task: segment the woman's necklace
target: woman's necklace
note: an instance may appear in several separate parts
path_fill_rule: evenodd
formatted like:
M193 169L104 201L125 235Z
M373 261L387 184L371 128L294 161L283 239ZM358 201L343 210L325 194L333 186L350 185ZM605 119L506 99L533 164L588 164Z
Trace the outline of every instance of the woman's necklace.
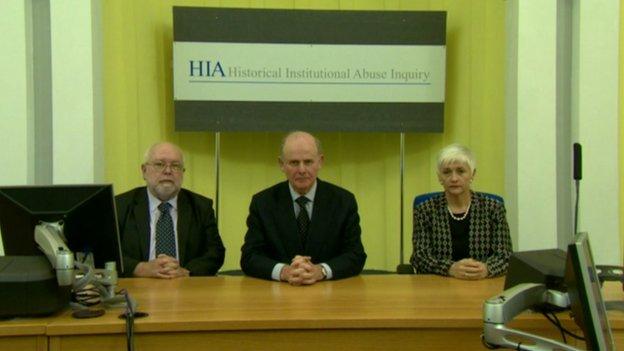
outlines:
M457 221L461 221L465 219L467 216L469 212L471 204L471 202L470 201L466 209L466 210L462 216L456 216L451 210L450 206L447 205L447 209L450 215L453 219Z

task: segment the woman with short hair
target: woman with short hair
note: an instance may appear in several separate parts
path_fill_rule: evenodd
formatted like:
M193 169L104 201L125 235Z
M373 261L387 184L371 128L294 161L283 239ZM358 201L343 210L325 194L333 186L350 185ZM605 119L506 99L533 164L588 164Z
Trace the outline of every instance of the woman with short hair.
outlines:
M476 162L472 153L467 147L457 144L452 144L442 149L439 154L437 164L437 173L439 181L444 188L444 192L425 201L414 209L413 236L413 252L410 262L418 274L437 274L461 279L474 280L500 275L506 272L509 258L512 252L512 245L504 205L501 201L492 198L471 190L471 185L476 172Z

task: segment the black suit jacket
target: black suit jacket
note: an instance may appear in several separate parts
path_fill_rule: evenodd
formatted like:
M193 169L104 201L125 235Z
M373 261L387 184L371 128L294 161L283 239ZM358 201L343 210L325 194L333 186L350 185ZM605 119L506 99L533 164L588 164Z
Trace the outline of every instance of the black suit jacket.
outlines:
M225 250L219 234L212 205L212 200L182 188L178 195L178 213L177 226L179 259L181 266L189 270L191 275L197 276L206 275L215 275L224 262ZM131 276L138 262L149 260L150 230L150 220L148 196L146 187L140 187L116 196L116 200L124 264L124 275Z
M317 188L313 205L313 211L306 246L302 245L298 232L293 203L287 182L280 183L254 195L251 202L247 224L248 228L242 248L241 267L245 274L264 279L271 279L271 272L278 262L289 264L296 254L310 256L315 264L324 262L329 265L333 273L333 278L338 279L360 274L366 260L366 255L362 244L357 205L354 195L346 190L321 180L317 180Z

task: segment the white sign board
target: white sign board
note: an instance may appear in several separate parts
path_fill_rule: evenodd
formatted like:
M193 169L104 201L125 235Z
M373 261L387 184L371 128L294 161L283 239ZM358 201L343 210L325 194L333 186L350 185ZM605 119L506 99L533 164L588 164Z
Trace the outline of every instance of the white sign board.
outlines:
M271 101L296 102L444 102L446 47L439 45L345 45L309 44L224 43L196 42L174 42L173 52L174 64L174 99L178 101Z

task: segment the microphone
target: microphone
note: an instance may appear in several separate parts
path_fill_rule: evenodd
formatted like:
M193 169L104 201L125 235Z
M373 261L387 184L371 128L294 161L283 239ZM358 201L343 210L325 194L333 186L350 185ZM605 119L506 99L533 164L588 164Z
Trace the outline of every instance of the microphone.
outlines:
M582 149L580 143L574 143L573 146L573 176L574 180L581 180L582 178Z
M573 143L573 177L575 185L575 193L574 220L574 234L578 233L578 219L580 190L580 181L582 178L582 149L580 143Z

